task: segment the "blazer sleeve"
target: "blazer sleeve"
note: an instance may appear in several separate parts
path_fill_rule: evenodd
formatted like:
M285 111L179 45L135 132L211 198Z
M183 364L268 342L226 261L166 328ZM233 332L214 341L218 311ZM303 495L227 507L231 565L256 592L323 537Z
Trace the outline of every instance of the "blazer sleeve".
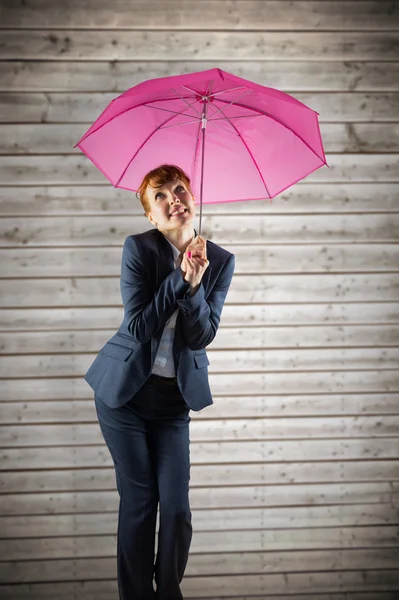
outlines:
M120 288L128 330L134 339L140 343L146 343L162 328L177 308L177 298L183 298L190 289L190 284L184 281L183 274L180 268L174 269L161 283L155 294L148 288L146 276L146 265L142 255L140 245L134 237L128 236L125 240L122 253Z
M224 302L228 292L233 276L235 265L235 255L232 253L229 259L224 266L212 290L207 299L204 296L204 288L201 281L200 287L193 296L181 299L177 299L177 303L181 309L182 316L181 319L182 330L188 347L192 350L196 350L203 349L212 342L218 329Z

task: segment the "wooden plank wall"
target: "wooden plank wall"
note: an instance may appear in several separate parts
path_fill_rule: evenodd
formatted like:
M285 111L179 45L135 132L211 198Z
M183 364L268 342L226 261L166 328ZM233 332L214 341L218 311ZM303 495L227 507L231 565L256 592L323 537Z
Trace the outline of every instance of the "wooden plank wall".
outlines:
M192 416L191 443L194 538L183 587L185 599L350 600L393 600L399 598L399 453L398 308L399 161L399 2L370 1L154 0L150 1L106 0L2 0L0 11L0 59L1 347L1 598L8 599L116 600L116 538L117 497L111 460L96 421L91 390L81 377L99 349L120 323L122 312L118 280L124 236L150 228L133 194L114 189L74 145L112 97L146 78L218 67L292 94L319 112L329 168L322 168L272 201L209 205L204 211L204 236L236 253L236 271L217 337L209 351L214 406Z

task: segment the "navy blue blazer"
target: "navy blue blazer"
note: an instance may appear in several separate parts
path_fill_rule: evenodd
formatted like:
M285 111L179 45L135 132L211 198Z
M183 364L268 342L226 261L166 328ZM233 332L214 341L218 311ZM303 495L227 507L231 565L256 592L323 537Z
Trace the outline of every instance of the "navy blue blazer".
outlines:
M207 256L209 264L202 278L200 286L194 296L189 296L190 284L184 281L180 267L175 268L172 248L162 233L155 228L142 233L128 236L123 245L120 286L124 310L124 318L118 330L100 350L84 377L99 399L109 406L115 408L125 404L134 396L150 376L165 323L178 308L173 349L173 354L178 386L187 404L195 412L213 403L208 378L208 357L205 349L213 340L217 332L224 303L233 275L235 264L235 255L207 239Z

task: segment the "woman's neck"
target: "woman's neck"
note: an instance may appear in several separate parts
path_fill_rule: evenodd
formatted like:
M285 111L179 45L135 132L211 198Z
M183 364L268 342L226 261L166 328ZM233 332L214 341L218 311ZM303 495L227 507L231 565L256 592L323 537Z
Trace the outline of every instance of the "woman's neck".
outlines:
M160 232L182 253L184 253L189 244L192 242L195 236L195 232L191 224L188 228L162 231Z

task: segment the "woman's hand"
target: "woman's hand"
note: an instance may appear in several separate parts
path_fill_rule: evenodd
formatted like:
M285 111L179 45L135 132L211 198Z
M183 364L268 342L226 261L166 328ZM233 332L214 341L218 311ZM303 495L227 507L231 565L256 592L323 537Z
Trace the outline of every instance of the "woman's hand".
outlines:
M190 284L192 288L197 288L201 281L203 275L209 264L206 253L206 240L199 235L198 235L186 249L180 266L184 276L184 280Z

